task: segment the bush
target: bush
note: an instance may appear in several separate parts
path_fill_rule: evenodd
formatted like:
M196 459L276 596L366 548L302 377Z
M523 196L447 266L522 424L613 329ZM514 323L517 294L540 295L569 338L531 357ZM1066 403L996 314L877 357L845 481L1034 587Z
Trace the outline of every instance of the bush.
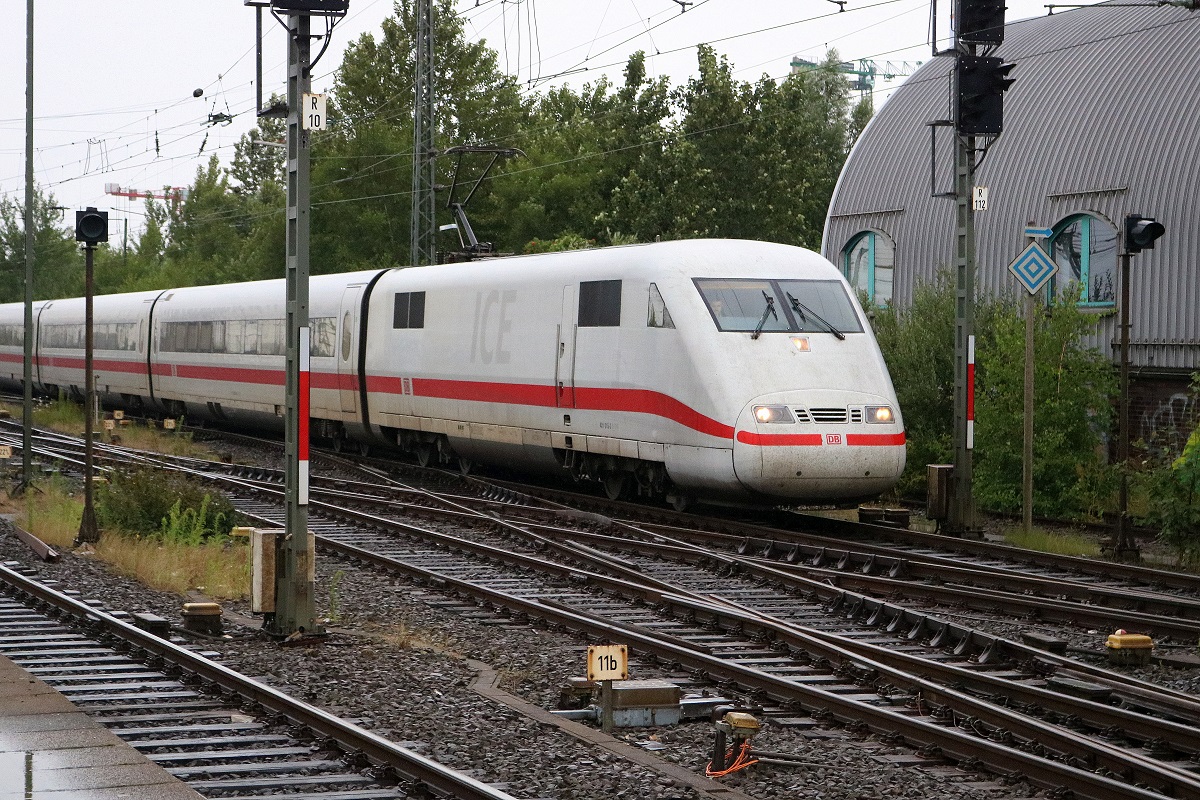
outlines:
M1095 324L1096 316L1079 312L1074 298L1064 297L1036 316L1034 333L1035 371L1033 468L1034 514L1063 518L1082 514L1097 517L1111 505L1111 496L1103 487L1112 485L1112 468L1107 465L1106 446L1112 422L1112 398L1118 392L1113 364L1097 351L1082 345L1083 338ZM1020 511L1022 498L1025 344L1025 320L1021 302L1002 300L989 303L977 333L976 501L983 507L1003 511Z
M198 543L208 537L228 534L229 530L240 522L240 516L226 497L212 492L197 481L179 473L163 473L146 469L114 474L110 483L98 486L95 495L96 518L103 528L186 543Z
M1115 370L1099 351L1082 346L1083 337L1095 323L1096 316L1082 313L1068 296L1041 310L1035 324L1035 384L1034 501L1036 513L1051 516L1098 515L1112 504L1113 469L1105 463L1104 447L1111 427L1111 401L1116 389ZM953 276L943 270L932 284L918 284L908 309L873 308L874 327L895 386L908 438L908 463L898 488L904 494L922 494L926 488L926 463L952 463L954 456L953 420L955 292ZM1022 500L1025 324L1022 304L1017 299L978 299L975 307L976 363L976 417L974 463L974 498L981 509L996 511L1018 511Z
M1175 550L1181 563L1194 566L1200 565L1200 420L1179 455L1149 473L1151 505L1150 521L1161 527L1160 539ZM1193 376L1192 392L1200 395L1200 374Z

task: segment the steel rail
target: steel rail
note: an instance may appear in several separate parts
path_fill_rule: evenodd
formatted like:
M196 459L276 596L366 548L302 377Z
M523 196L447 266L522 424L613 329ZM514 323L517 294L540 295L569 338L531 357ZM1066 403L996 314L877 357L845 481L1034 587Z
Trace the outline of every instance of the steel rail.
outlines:
M1181 723L1146 724L1150 721L1094 702L1065 698L1052 692L984 675L959 667L930 661L795 624L718 596L706 597L690 594L664 596L664 601L698 622L713 621L722 627L738 626L753 639L765 634L774 642L835 664L871 685L907 688L913 695L942 713L946 710L977 733L1002 738L1017 736L1030 746L1054 752L1043 755L1094 770L1122 775L1132 783L1158 784L1157 790L1173 797L1200 796L1200 775L1172 763L1143 757L1117 746L1084 736L972 695L948 683L989 688L991 696L1020 696L1033 703L1048 700L1070 714L1096 711L1108 726L1131 722L1148 732L1144 737L1148 742L1179 735L1193 748L1197 746L1197 732ZM542 603L599 620L603 618L541 598ZM635 623L610 622L630 632L639 632ZM921 675L941 681L941 686L930 686ZM1194 753L1186 746L1181 748L1183 759Z
M973 650L982 660L1006 657L1039 662L1092 678L1125 695L1167 713L1200 719L1200 701L1189 695L1110 672L912 610L870 596L820 582L747 559L711 551L683 542L670 542L664 539L652 552L665 555L671 545L770 582L822 598L833 607L843 607L874 624L895 630L906 629L910 638L923 634L935 642L953 645L961 654ZM445 546L515 566L545 572L566 580L577 580L586 574L593 585L650 602L661 596L680 591L677 586L647 577L614 557L594 551L584 552L565 547L562 542L528 533L517 526L465 508L453 511L456 515L501 526L530 540L538 546L558 551L565 559L600 565L625 577L615 578L513 551L471 541L410 524L319 501L310 501L311 508L342 520L379 529L399 530ZM223 483L278 498L281 491L275 487L252 485L218 475ZM319 544L337 547L338 543L323 536L316 537ZM563 534L585 538L603 536L572 531ZM278 527L278 520L264 517L260 521L267 526Z
M975 759L1004 775L1016 770L1039 786L1054 788L1069 786L1078 796L1100 800L1161 800L1163 795L1070 765L1058 763L891 710L854 701L816 687L805 686L745 665L738 665L678 643L564 610L538 600L524 598L378 554L343 542L328 541L324 546L346 557L386 569L401 571L435 588L476 598L488 604L531 618L535 618L604 640L630 644L635 652L652 653L715 681L731 681L763 692L788 705L830 710L839 720L862 721L881 734L900 732L909 741L938 747L942 753L959 760ZM576 573L576 583L591 584L593 574ZM668 595L646 591L644 597L666 600Z
M797 576L800 586L817 590L824 586L883 596L900 596L910 599L926 599L949 604L961 604L976 610L991 611L998 607L1012 609L1023 615L1032 615L1061 622L1087 623L1097 627L1128 628L1158 635L1169 634L1190 642L1200 637L1200 620L1186 620L1134 611L1104 608L1071 601L1033 597L1016 593L992 591L976 587L934 583L925 583L837 570L819 569L765 559L739 557L729 554L730 561L750 570L771 569ZM599 541L611 547L638 550L650 554L666 552L686 555L687 549L666 550L672 546L661 542L641 541L582 532L570 532L571 537ZM707 550L695 552L693 558L713 558L719 554Z
M343 509L335 507L330 507L328 510L332 511L340 515L343 515L349 513L357 516L359 512L352 512L347 509ZM604 583L606 581L598 576L589 575L584 579L588 582L592 582L594 580L600 580ZM1013 726L1014 722L1017 723L1018 728L1021 720L1015 718L1013 719L1007 720L1011 728ZM1125 763L1120 765L1123 769L1127 770L1134 769L1134 767L1128 763ZM543 560L537 559L532 559L540 564L542 569L545 568ZM615 588L611 584L604 587L611 591ZM1040 735L1047 736L1051 734L1046 731L1042 731ZM968 701L977 702L970 698L963 698L963 701ZM441 576L437 579L441 580L445 580L448 576ZM573 574L574 579L578 580L580 576L577 574ZM263 491L263 487L259 486L261 487L256 487L258 491ZM357 554L358 557L362 557L362 552ZM522 556L520 560L526 559L527 557ZM983 707L981 706L976 708L977 711ZM1052 782L1052 783L1046 785L1057 785ZM899 675L894 676L899 680ZM429 532L422 532L423 534L427 534ZM858 704L855 704L855 707L858 708ZM1123 787L1127 790L1128 786ZM812 687L803 687L809 689ZM644 576L640 577L644 580ZM520 555L518 554L510 554L513 555ZM387 560L392 561L391 558ZM884 670L889 669L885 667ZM822 694L828 694L827 692ZM477 514L474 516L478 516Z
M1188 608L1200 613L1200 602L1090 586L1082 584L999 574L990 570L925 563L893 557L879 564L894 574L904 574L908 578L945 581L957 579L968 585L957 586L952 583L924 583L874 576L864 572L822 569L788 562L779 567L840 586L871 592L934 599L941 602L961 603L978 610L990 611L998 604L1018 608L1020 612L1058 621L1088 623L1099 627L1130 628L1157 636L1172 635L1189 642L1200 636L1200 619L1192 620L1135 610L1119 609L1069 601L1058 597L1046 599L1005 591L994 591L970 585L976 576L993 576L998 583L1017 581L1018 587L1037 585L1048 591L1057 587L1059 595L1093 598L1132 597L1159 605ZM352 500L359 503L375 503L394 508L398 502L386 497L365 496L347 489L323 489L310 487L310 496ZM441 513L451 515L478 516L478 512L470 510L457 511L454 503L431 493L417 492L433 497L449 507ZM524 528L555 530L546 524L525 521ZM578 538L601 535L571 531L568 535ZM832 558L846 559L848 552L832 553ZM629 523L607 520L610 525L628 527ZM688 531L685 535L690 539L696 538L696 533ZM769 551L774 543L768 542L761 546ZM763 558L759 563L780 563ZM653 528L648 526L639 533L652 532ZM863 561L874 565L873 556ZM752 545L738 551L757 549ZM614 545L620 540L614 537L611 541Z
M955 649L964 653L974 647L981 661L999 658L1040 662L1050 667L1094 680L1143 703L1185 719L1200 719L1200 702L1194 695L1138 680L1023 644L984 633L872 597L794 575L770 565L756 564L748 559L720 554L720 558L732 569L744 570L774 584L809 592L830 602L834 608L848 609L851 614L890 631L906 630L909 640L925 634L949 642L956 642ZM714 557L699 546L662 537L663 546L695 551L701 556Z
M514 800L511 795L442 765L366 730L161 638L38 582L0 564L0 579L25 595L90 623L148 653L158 657L288 719L338 743L345 753L361 753L374 763L393 769L401 780L424 787L439 797L461 800Z
M1196 619L1200 624L1200 599L1124 587L1107 586L1021 573L1018 567L999 567L987 564L965 564L959 559L901 551L893 548L861 544L852 549L845 541L816 537L810 544L792 539L780 541L763 535L746 537L720 532L689 530L652 525L638 525L641 530L652 532L660 528L677 537L686 537L691 542L705 541L722 545L742 555L757 553L763 558L795 564L799 567L835 565L838 572L870 574L882 574L916 580L949 580L995 589L1036 591L1042 594L1112 607L1134 605L1136 610L1174 609L1179 617Z
M1162 784L1165 790L1177 796L1195 790L1200 794L1200 779L1168 764L1143 759L1089 738L1063 731L1056 726L1030 719L949 688L933 688L897 667L871 661L871 666L897 684L909 686L936 697L940 703L964 715L984 721L998 731L1014 732L1030 741L1051 740L1054 748L1075 758L1110 771L1132 774L1137 781ZM550 571L558 576L650 602L671 603L681 597L679 588L648 577L624 565L616 558L601 554L602 567L618 569L627 580L616 580L604 575L562 567L551 562ZM542 559L460 540L454 537L375 517L364 512L330 506L326 510L374 527L393 527L412 533L432 534L432 538L460 549L486 554L495 559L545 571L547 563ZM390 566L401 562L346 543L317 536L320 545L381 566ZM865 661L866 657L839 650L836 645L807 639L810 649L841 653L843 660ZM567 548L568 555L584 560L594 557L596 551L580 552ZM441 585L457 581L450 576L432 572L434 583ZM693 614L708 604L688 597ZM1165 722L1158 734L1146 737L1155 739L1174 728ZM1092 710L1086 706L1074 705L1072 711ZM805 638L793 628L789 631L794 636ZM561 543L549 542L550 546L561 549ZM739 615L739 624L751 619ZM991 687L995 688L1002 683L993 679ZM1152 725L1143 719L1142 729ZM1104 716L1111 725L1114 716ZM464 509L463 515L472 515L469 509ZM1043 696L1052 697L1053 693L1045 691ZM799 647L799 639L790 643ZM513 596L502 592L504 599ZM615 625L628 631L628 626ZM597 624L608 624L598 619Z

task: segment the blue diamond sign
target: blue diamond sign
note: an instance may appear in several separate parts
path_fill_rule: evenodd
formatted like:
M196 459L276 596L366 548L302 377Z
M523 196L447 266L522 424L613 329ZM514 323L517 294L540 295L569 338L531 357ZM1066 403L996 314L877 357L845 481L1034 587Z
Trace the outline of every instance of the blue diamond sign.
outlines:
M1058 267L1037 242L1031 242L1021 254L1009 264L1009 269L1030 294L1036 294L1057 271Z

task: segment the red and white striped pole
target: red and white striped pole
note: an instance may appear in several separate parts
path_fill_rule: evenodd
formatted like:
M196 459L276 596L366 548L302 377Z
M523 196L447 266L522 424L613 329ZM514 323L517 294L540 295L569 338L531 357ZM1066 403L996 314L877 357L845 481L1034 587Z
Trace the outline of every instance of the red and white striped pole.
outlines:
M310 408L310 327L302 325L299 329L299 351L298 414L299 428L297 432L298 487L298 504L307 505L309 501L309 466Z
M968 338L967 369L967 382L966 445L967 449L973 449L975 410L975 336L971 334Z

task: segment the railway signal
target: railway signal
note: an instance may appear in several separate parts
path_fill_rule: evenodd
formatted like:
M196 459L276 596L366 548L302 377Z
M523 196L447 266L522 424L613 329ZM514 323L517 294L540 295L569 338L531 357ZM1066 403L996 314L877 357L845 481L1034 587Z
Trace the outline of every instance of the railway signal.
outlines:
M94 511L93 462L93 427L95 399L95 388L93 360L94 343L93 324L93 295L94 253L97 243L108 242L108 213L92 207L76 212L76 239L84 244L85 256L85 433L84 506L79 530L75 541L77 545L99 542L100 534Z
M1007 76L1014 66L996 57L984 57L960 54L955 64L955 83L956 89L955 120L957 131L962 135L999 135L1003 128L1003 95L1015 80Z
M287 157L285 373L285 535L276 541L275 610L264 626L270 633L286 639L324 634L315 614L313 564L315 559L313 540L308 526L309 370L310 344L309 295L310 199L310 131L320 127L306 124L305 96L310 95L312 69L325 51L324 47L313 60L310 41L323 37L311 35L311 16L324 16L326 46L336 23L347 13L349 0L243 0L245 5L256 7L256 25L259 32L258 73L261 88L261 18L265 6L288 31L287 132ZM258 102L259 116L273 115L272 111L263 112L260 94Z
M961 41L982 44L1001 44L1004 38L1005 10L1004 0L959 0L957 17L958 37Z
M1124 240L1125 252L1132 254L1138 253L1145 249L1153 249L1155 241L1165 233L1165 226L1152 218L1148 218L1135 214L1126 215L1124 229L1125 235Z
M1137 560L1141 553L1132 534L1128 504L1128 471L1130 436L1129 357L1130 319L1130 272L1132 255L1147 249L1153 249L1155 241L1165 233L1165 226L1154 219L1137 214L1127 214L1124 221L1124 248L1120 255L1121 273L1119 340L1119 415L1118 462L1121 466L1119 487L1117 524L1111 545L1112 552L1117 558Z
M76 240L82 242L88 247L94 247L97 243L108 242L108 211L99 211L93 207L89 207L85 210L76 212Z

